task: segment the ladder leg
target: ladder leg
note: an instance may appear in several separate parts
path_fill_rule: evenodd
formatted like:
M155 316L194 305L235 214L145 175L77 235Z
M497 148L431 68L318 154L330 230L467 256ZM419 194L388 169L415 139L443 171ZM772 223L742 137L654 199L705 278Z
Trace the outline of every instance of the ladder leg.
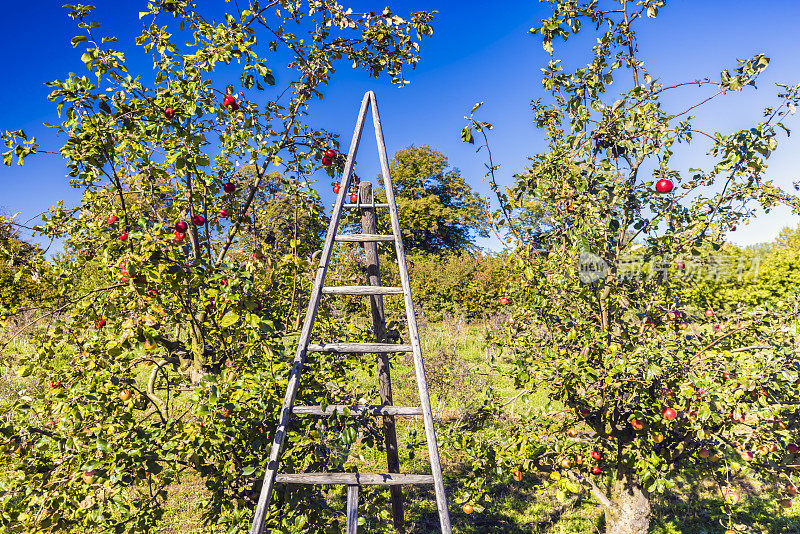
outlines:
M292 409L300 381L300 377L305 357L305 350L301 351L294 360L285 398L282 406L278 424L270 452L270 455L253 521L251 528L251 534L263 534L266 516L269 506L282 451Z
M358 508L358 503L359 485L348 485L347 494L347 521L346 534L357 534Z
M368 92L363 99L354 131L342 179L342 185L334 209L323 248L302 330L299 338L297 351L293 362L289 381L278 424L253 521L250 534L263 534L267 515L287 429L297 391L311 333L320 301L321 289L324 283L336 233L340 220L346 185L349 181L367 113L370 100Z
M407 266L402 239L396 239L395 246L401 281L404 292L404 298L410 341L412 346L416 377L423 415L432 474L434 478L434 485L442 534L451 534L451 527L436 439L433 419L424 368ZM393 232L397 236L401 235L399 217L392 187L387 154L375 95L370 90L369 94L372 105L372 114L381 168Z
M392 473L400 473L400 465L394 416L383 416L384 439L387 457L387 472ZM382 405L393 405L389 358L388 354L378 354L377 358L379 390ZM372 295L370 299L372 320L375 334L375 341L379 343L388 343L382 295ZM365 244L365 251L368 283L372 286L382 286L381 280L377 244L373 242L369 242ZM402 532L404 528L404 505L401 485L390 486L393 523L396 531ZM375 208L364 208L362 212L362 233L367 234L377 234L377 226ZM359 193L361 202L366 204L373 203L372 184L366 181L359 184Z

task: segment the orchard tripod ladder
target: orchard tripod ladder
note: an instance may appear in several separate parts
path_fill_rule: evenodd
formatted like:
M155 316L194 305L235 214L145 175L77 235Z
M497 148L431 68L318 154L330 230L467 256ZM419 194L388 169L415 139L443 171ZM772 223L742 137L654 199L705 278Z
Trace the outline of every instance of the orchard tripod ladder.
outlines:
M403 510L400 484L433 484L442 533L451 534L451 529L422 355L398 215L375 94L371 90L364 95L346 161L337 197L310 297L309 305L302 328L261 491L250 533L263 534L265 521L275 483L347 485L347 534L356 534L358 489L362 485L387 485L391 488L393 516L396 528L402 528ZM383 417L389 473L317 473L277 474L291 414L330 415L336 410L341 413L347 407L353 415L369 414ZM294 406L307 351L342 353L372 353L378 355L379 383L382 405L362 406L329 405L324 411L320 406ZM376 343L334 343L317 345L308 344L322 294L370 296ZM344 203L367 112L371 105L372 114L387 204L374 204L368 183L360 185L359 200L355 203ZM400 474L394 423L394 415L423 415L431 469L431 475ZM369 285L324 287L324 283L334 242L362 242L366 251ZM420 407L393 407L388 353L412 352L420 401ZM387 344L382 295L403 294L410 344ZM394 242L402 287L383 287L380 283L377 250L377 242ZM343 207L361 209L363 214L362 223L364 233L337 235ZM388 208L392 230L392 235L377 235L375 228L375 208Z

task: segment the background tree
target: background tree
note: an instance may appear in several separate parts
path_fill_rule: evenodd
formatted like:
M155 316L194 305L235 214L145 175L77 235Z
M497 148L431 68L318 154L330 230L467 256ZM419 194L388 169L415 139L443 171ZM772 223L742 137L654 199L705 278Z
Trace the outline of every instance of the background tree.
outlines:
M728 92L750 88L769 61L763 54L739 61L734 71L723 70L717 82L709 79L667 85L649 73L638 54L634 24L657 16L665 1L553 1L553 13L530 31L542 36L544 48L552 54L554 40L580 33L586 20L598 37L589 63L567 74L557 58L544 67L543 83L553 102L534 101L535 124L546 132L550 151L536 155L508 195L499 192L500 210L496 215L518 239L517 268L526 277L511 289L515 317L497 340L512 351L518 384L530 391L546 389L553 403L519 427L534 429L507 447L507 460L550 473L546 485L555 486L559 498L585 489L602 505L608 534L645 534L649 528L651 495L673 488L683 472L701 473L711 479L732 508L739 500L734 473L743 472L763 482L776 496L775 506L786 504L797 483L791 465L796 464L798 369L795 302L754 309L745 314L693 287L691 276L680 280L688 261L722 249L726 233L753 215L756 206L768 209L783 203L797 211L798 201L767 180L765 163L798 100L800 87L781 86L778 104L765 110L763 122L730 134L708 133L694 125L689 111ZM676 145L697 146L697 137L708 141L715 163L706 170L679 171L670 164ZM534 201L546 207L537 241L528 246L514 216ZM697 104L672 111L660 100L670 91L688 84L711 89ZM486 132L486 124L471 117L461 136L467 140ZM605 97L612 84L615 92L631 81L630 88L614 97ZM633 256L641 263L631 271L627 262Z
M37 281L40 269L46 269L42 251L39 247L21 239L12 222L0 214L0 317L12 316L19 312L20 308L34 301L44 298L50 291Z
M464 180L458 168L450 168L447 157L428 145L410 147L396 152L389 164L396 197L405 247L412 252L436 253L461 252L475 250L473 235L487 235L483 225L485 218L485 206L482 200ZM379 231L390 232L389 218L380 218ZM386 198L381 191L382 182L379 178L375 196L381 201Z

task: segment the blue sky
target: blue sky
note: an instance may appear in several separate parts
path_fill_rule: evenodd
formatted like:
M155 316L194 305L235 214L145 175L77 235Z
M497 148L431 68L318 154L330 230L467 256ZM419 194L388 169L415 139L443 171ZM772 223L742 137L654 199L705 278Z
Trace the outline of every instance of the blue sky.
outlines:
M487 194L482 155L459 140L459 132L473 103L483 100L482 118L493 123L492 145L495 158L501 165L500 182L506 184L525 166L527 157L543 149L543 135L531 125L530 100L546 96L540 86L540 68L549 60L538 39L526 31L548 12L549 5L532 1L508 0L501 4L473 1L406 0L389 4L398 15L415 10L437 10L433 36L422 43L422 63L407 76L413 82L400 90L384 80L374 80L342 64L323 101L314 104L312 123L340 133L346 146L363 93L371 88L377 95L389 154L407 146L428 144L444 153L478 192ZM733 131L758 122L762 108L775 102L775 82L794 84L800 80L800 41L797 37L800 3L795 0L673 0L656 19L639 26L640 52L653 76L667 83L710 77L717 80L720 70L735 66L735 60L764 51L772 60L756 90L728 96L697 112L696 125L704 130ZM13 10L5 10L0 25L6 44L3 55L4 83L0 85L0 129L23 129L30 135L36 135L45 148L57 148L57 140L42 122L58 123L53 104L46 100L45 81L65 77L69 71L83 72L79 51L73 50L68 39L79 33L58 0L17 2ZM30 219L62 199L68 206L79 201L78 191L69 188L63 164L56 156L39 155L20 168L0 167L0 207L7 213L21 212L20 219ZM150 64L135 48L132 40L141 27L137 12L144 9L145 1L96 0L95 18L103 22L102 32L120 37L118 47L128 52L132 65L144 69ZM732 235L733 241L743 245L772 240L783 227L797 225L797 219L780 210L763 217ZM800 132L782 142L770 165L770 176L787 189L800 173ZM360 150L361 176L376 176L378 168L373 139L365 135ZM567 66L587 62L590 42L584 39L564 47L557 43L556 54L563 50ZM708 94L691 87L674 93L665 103L676 111ZM704 164L704 147L698 144L690 154L683 154L675 161L681 169ZM379 11L387 2L339 1L357 11ZM327 176L320 175L317 185L326 203L333 203Z

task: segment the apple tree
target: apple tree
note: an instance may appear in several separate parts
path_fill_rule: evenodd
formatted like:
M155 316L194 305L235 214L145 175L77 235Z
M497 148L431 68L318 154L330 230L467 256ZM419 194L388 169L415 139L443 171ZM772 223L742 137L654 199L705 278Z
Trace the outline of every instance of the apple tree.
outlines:
M552 14L530 30L552 56L556 40L590 32L595 43L588 64L568 72L555 57L545 65L542 83L552 101L534 100L534 123L545 133L550 149L534 156L511 188L501 189L493 178L498 166L487 164L500 206L493 219L509 236L521 281L508 285L513 317L495 336L511 359L517 384L531 392L547 391L551 403L518 427L531 429L504 446L503 460L519 468L541 470L559 498L587 491L602 505L608 534L648 533L652 498L675 487L686 473L703 474L727 502L719 529L747 530L735 520L741 482L758 479L774 497L774 508L788 507L797 490L798 410L797 302L790 298L766 307L739 308L696 289L702 280L695 266L706 266L719 255L727 234L759 212L782 204L798 212L798 200L769 181L766 164L800 98L800 87L780 86L777 104L765 109L761 121L730 133L707 131L695 124L692 111L731 92L752 90L769 61L763 53L741 61L715 78L669 82L648 71L638 52L635 28L666 8L664 0L555 0ZM477 105L461 134L466 141L480 140L486 148L489 125L476 117ZM683 169L674 163L674 156L698 147L711 161L706 168ZM665 99L668 94L698 90L697 100Z
M27 384L4 410L0 430L0 530L151 532L163 517L170 488L190 476L203 482L202 520L214 530L247 531L263 472L291 360L293 319L286 311L300 307L312 261L297 238L273 247L261 201L275 171L299 207L315 200L302 184L321 167L333 177L343 166L336 133L315 128L309 118L341 63L403 85L403 72L417 64L420 40L431 33L432 12L416 12L404 18L386 10L359 14L333 1L256 0L201 7L187 0L152 0L140 15L143 25L135 44L152 57L152 72L130 73L124 51L112 36L102 36L90 5L65 6L82 32L72 39L87 70L50 83L62 147L46 151L22 131L4 132L5 164L21 163L38 152L58 154L65 163L71 185L83 193L79 206L58 204L47 213L37 232L63 240L71 261L56 262L46 275L54 294L40 304L30 342L33 353L21 361L20 376ZM298 437L284 455L287 470L321 469L339 460L355 432L346 425L298 421ZM287 489L280 491L268 525L282 531L335 530L338 519L320 495ZM301 401L313 405L334 400L324 383L344 383L341 365L330 365L321 357L308 363L321 367L306 379ZM240 164L253 172L238 172Z

